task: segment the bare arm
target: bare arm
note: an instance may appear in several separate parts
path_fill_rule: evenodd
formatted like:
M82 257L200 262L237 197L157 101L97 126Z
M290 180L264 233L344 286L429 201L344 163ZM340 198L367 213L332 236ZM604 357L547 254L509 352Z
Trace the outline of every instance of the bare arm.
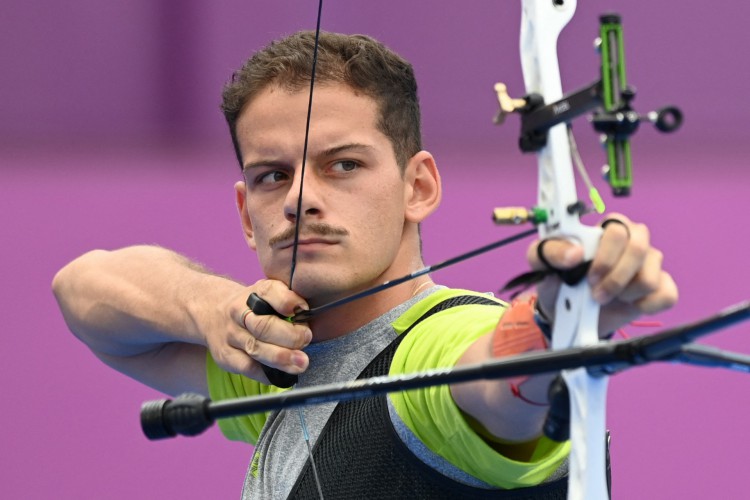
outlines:
M281 312L294 309L301 300L278 282L262 281L250 287L211 273L177 253L159 247L136 246L113 251L94 250L78 258L59 271L53 281L53 289L69 328L81 340L104 362L113 368L149 386L170 394L192 391L207 394L205 364L206 348L210 349L215 359L224 368L265 382L258 361L296 373L307 367L289 366L293 354L306 344L306 326L293 326L275 317L251 317L244 323L257 334L251 334L241 325L244 300L252 290L260 293Z
M603 234L600 246L587 276L595 296L602 306L600 317L600 335L611 332L642 314L651 314L672 307L677 301L677 288L670 275L663 270L661 252L651 246L647 228L641 224L635 224L622 215L617 215L623 224L609 224ZM532 442L540 436L547 408L529 402L547 402L547 389L554 375L531 376L523 385L524 400L513 395L508 381L479 381L451 387L452 396L461 409L480 423L488 433L504 442L520 443L516 456L523 460L525 442ZM561 240L549 242L545 247L545 254L548 260L558 267L574 267L582 260L581 248ZM490 358L493 333L479 339L467 349L458 364L480 363ZM540 305L543 311L552 311L560 280L547 279L539 288ZM528 254L532 268L539 269L544 268L536 256L536 246L532 246ZM514 450L503 449L504 453L511 457Z
M523 461L529 459L537 440L541 435L542 428L548 409L546 405L549 385L556 374L529 377L521 386L524 399L540 404L531 404L513 395L509 381L505 380L493 381L481 380L464 384L451 386L451 393L459 408L482 426L477 429L493 447L509 458ZM482 337L472 344L459 361L459 365L479 363L489 360L492 347L492 333Z

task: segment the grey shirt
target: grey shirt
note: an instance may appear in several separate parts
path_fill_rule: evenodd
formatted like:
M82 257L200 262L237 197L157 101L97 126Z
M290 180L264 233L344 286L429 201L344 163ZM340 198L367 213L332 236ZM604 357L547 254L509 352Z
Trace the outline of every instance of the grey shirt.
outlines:
M242 499L284 500L288 497L309 456L308 448L304 438L303 420L312 447L338 403L321 404L273 412L266 422L260 434L245 480ZM444 287L434 286L356 330L342 337L309 345L305 350L310 360L309 368L298 378L297 388L354 380L375 357L398 336L391 324L417 302ZM443 474L453 479L475 487L488 488L492 486L462 471L426 447L400 419L389 402L389 414L398 435L416 457ZM568 466L565 462L547 481L556 479L565 474ZM323 483L322 488L324 496L326 488Z
M246 476L243 492L243 499L286 499L308 459L308 449L303 437L300 414L303 414L312 447L335 407L336 402L316 405L273 412L265 424L260 434L251 463ZM354 380L372 360L396 338L397 334L391 324L410 307L430 293L437 291L439 287L432 288L402 304L347 335L327 341L311 344L305 350L311 360L308 369L300 375L296 387L300 388L330 383Z

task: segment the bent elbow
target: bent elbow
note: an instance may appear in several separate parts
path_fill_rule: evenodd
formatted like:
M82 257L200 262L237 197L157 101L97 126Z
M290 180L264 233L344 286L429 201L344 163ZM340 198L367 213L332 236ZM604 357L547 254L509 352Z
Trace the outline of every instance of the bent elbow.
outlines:
M64 318L72 333L81 339L79 333L82 323L82 318L90 302L89 298L91 285L87 285L87 280L96 275L95 265L107 251L103 250L93 250L73 260L58 271L53 278L51 285L51 290L57 301Z
M58 271L53 278L51 286L52 291L59 303L63 302L76 292L78 288L78 283L82 277L85 277L94 262L98 260L108 252L104 250L92 250L73 260Z

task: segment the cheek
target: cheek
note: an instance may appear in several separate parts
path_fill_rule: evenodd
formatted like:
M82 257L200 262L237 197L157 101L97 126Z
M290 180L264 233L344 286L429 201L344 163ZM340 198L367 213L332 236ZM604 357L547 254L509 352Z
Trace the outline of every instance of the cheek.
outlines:
M357 224L360 228L363 239L368 242L370 250L385 253L392 256L402 237L404 220L404 208L402 199L395 196L383 197L383 202L372 206ZM379 259L381 256L376 255Z
M260 263L264 269L271 265L271 261L273 257L273 252L269 245L269 241L274 235L278 234L279 231L273 223L269 223L270 217L269 211L253 206L250 207L251 213L250 220L252 224L253 231L251 245L256 252Z
M258 261L265 277L285 282L288 279L290 271L290 260L279 256L269 247L267 238L261 241L257 241L257 246L256 253Z
M275 215L284 211L279 206L278 201L267 197L259 197L248 197L247 202L247 210L253 229L256 244L259 248L265 244L266 246L269 239L274 236L275 227L279 225L278 217Z

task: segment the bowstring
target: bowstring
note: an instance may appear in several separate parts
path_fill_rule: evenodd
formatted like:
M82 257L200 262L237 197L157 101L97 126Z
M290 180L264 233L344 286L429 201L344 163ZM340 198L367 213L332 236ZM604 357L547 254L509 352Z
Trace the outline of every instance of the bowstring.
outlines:
M296 267L301 222L303 189L306 166L314 87L319 41L323 0L319 0L314 43L307 114L306 119L302 161L300 172L300 181L295 218L295 228L292 249L292 254L288 287L291 291ZM306 444L308 452L308 459L310 463L320 500L324 500L321 484L314 458L304 414L303 407L297 408L304 440Z
M295 227L294 238L292 248L292 257L290 269L289 288L291 291L297 260L297 254L301 221L302 203L302 198L307 156L313 96L319 42L322 8L323 0L319 0L312 63L308 105L305 130L302 161L300 172L300 183L295 218Z

